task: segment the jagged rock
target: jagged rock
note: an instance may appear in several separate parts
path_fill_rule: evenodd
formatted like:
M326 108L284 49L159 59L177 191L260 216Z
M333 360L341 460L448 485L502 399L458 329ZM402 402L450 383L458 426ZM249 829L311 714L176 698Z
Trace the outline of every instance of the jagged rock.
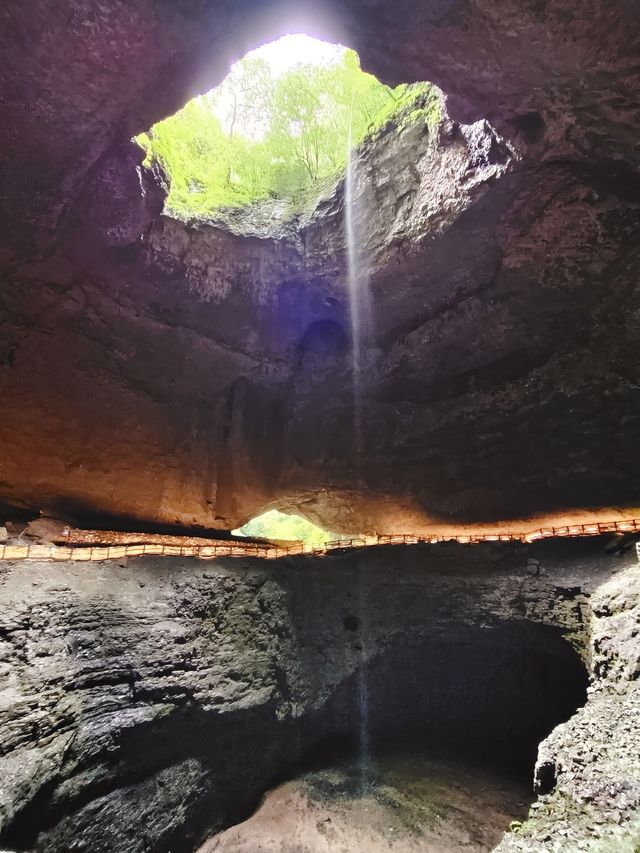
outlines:
M65 543L65 532L70 529L64 522L57 519L44 517L32 521L27 524L24 534L25 538L44 543Z
M591 663L593 678L587 703L569 720L555 729L539 746L535 777L537 787L544 795L534 817L522 827L517 836L508 838L498 849L502 851L543 851L547 840L556 843L559 851L613 850L632 853L640 841L640 762L638 758L638 721L640 717L640 691L637 679L637 662L640 649L637 626L640 613L640 565L630 556L625 567L599 586L591 598Z
M70 245L74 259L52 269L53 280L37 289L49 310L33 319L33 285L18 278L3 293L8 325L0 381L6 414L0 423L1 438L13 451L3 459L2 500L88 519L101 514L133 520L233 528L268 504L301 511L330 530L392 532L425 531L445 518L461 521L521 517L580 505L588 492L593 506L633 505L637 489L626 473L636 445L632 425L639 419L631 378L618 371L627 338L620 323L613 337L606 319L621 316L624 291L607 286L608 272L628 265L634 210L611 190L594 197L589 175L566 165L533 169L516 163L493 131L485 123L473 129L453 128L447 146L424 124L364 146L357 163L359 193L356 219L369 274L374 316L362 396L361 486L354 486L354 422L348 298L345 277L342 184L307 215L272 238L256 228L254 214L236 215L231 225L184 224L162 216L128 253ZM99 289L68 277L79 257ZM57 436L45 446L37 412L45 410ZM607 464L600 464L600 442L615 434ZM603 228L610 228L606 247L596 241ZM616 453L626 464L609 464Z
M0 445L0 499L4 517L34 517L41 510L76 519L233 527L266 505L295 509L335 530L423 531L446 521L495 520L602 507L631 512L638 504L639 351L638 264L638 48L640 16L628 0L503 0L499 5L480 0L338 0L314 32L340 34L386 82L427 79L441 85L447 101L440 126L392 127L357 154L356 223L372 296L362 387L361 437L355 428L341 183L308 212L288 221L277 205L200 224L162 216L163 176L145 169L130 138L216 83L243 51L288 29L268 4L61 1L55 4L10 2L0 19ZM373 729L416 722L442 741L470 731L495 754L520 746L533 765L535 744L574 710L591 674L587 705L542 741L536 771L542 794L528 821L502 842L502 850L635 849L639 824L637 578L632 551L614 558L570 542L564 555L545 546L385 551L308 563L257 564L133 561L126 565L7 564L0 567L0 812L6 845L48 851L185 849L246 815L260 794L321 738L352 728L362 659L373 688ZM546 570L527 572L529 554Z
M15 246L52 237L66 205L90 167L101 159L117 138L121 143L175 111L190 98L219 83L232 61L250 48L290 30L293 20L283 21L274 1L242 15L232 15L216 3L202 4L187 0L178 8L165 4L148 5L136 0L123 8L78 0L64 0L56 12L46 7L14 6L3 19L3 92L5 116L0 165L4 194L2 216L9 228L4 237ZM488 13L482 0L430 0L426 3L404 0L391 8L386 0L372 0L364 6L353 0L341 0L321 24L314 13L312 31L350 44L360 52L364 66L387 81L432 80L448 92L454 120L469 122L485 119L532 147L535 153L559 159L614 160L637 164L637 69L634 63L639 23L626 0L603 4L593 1L558 0L542 5L531 0L506 0ZM303 9L298 11L298 27L309 30ZM24 222L37 226L29 234Z
M167 193L166 178L159 166L146 167L142 165L145 155L144 150L133 141L104 156L90 173L76 199L70 214L71 239L77 243L88 244L91 248L97 241L109 246L126 246L138 241L152 221L162 213ZM87 252L87 244L82 247Z

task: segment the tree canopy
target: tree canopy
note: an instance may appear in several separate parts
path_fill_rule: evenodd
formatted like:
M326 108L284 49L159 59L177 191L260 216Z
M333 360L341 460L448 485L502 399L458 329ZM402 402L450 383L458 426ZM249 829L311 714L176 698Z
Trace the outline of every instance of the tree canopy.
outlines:
M346 167L350 123L352 144L356 145L409 100L424 92L427 84L389 88L361 70L356 52L345 49L338 61L321 64L297 64L278 76L273 76L268 61L250 55L238 63L219 87L189 102L183 109L137 138L147 152L147 162L158 161L170 177L169 211L183 215L206 215L222 207L237 207L265 198L301 199L327 180L337 177Z

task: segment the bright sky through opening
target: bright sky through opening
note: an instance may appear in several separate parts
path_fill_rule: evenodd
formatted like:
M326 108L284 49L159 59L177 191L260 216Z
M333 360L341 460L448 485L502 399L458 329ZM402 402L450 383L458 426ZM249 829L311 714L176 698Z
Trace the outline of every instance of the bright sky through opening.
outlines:
M276 79L298 64L315 65L332 65L340 62L346 50L343 46L328 43L303 34L288 34L273 42L264 45L246 54L245 59L260 59L267 63L271 77ZM228 133L231 122L230 116L234 111L234 98L226 88L223 80L213 111ZM237 131L251 140L258 140L262 138L264 130L260 123L239 114L234 121ZM231 66L229 77L239 74L240 69L239 62Z
M278 77L298 63L318 65L335 63L339 61L346 50L343 46L327 43L312 37L302 34L288 34L275 41L260 47L247 54L248 57L264 59L269 65L273 77ZM231 70L235 69L235 64Z

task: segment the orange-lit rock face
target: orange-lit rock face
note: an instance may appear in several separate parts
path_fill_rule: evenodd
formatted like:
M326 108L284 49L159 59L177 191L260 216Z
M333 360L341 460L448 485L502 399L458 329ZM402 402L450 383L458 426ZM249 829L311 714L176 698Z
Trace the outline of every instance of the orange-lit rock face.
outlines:
M16 8L5 15L2 56L7 118L0 136L0 175L3 185L0 315L0 503L78 515L104 513L134 520L233 527L269 504L300 510L330 529L410 532L436 521L492 521L588 507L638 505L638 291L637 80L630 71L639 24L627 4L505 2L497 12L479 2L339 4L335 18L367 67L389 80L432 79L450 93L451 118L436 132L418 131L387 137L360 153L360 231L370 275L375 330L366 355L361 463L355 453L349 310L346 288L342 185L296 228L267 229L239 216L232 227L186 226L159 215L163 197L162 176L145 171L127 139L222 77L228 57L276 33L250 14L189 5L128 3L126 9L70 0L64 33L43 9Z

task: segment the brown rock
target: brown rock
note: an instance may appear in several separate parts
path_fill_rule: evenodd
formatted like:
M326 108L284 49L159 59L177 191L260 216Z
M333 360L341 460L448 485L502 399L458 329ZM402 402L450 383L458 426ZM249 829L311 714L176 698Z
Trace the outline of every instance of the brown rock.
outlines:
M51 518L44 517L29 522L24 535L26 539L30 539L45 543L64 543L65 539L65 533L70 528L62 521Z

